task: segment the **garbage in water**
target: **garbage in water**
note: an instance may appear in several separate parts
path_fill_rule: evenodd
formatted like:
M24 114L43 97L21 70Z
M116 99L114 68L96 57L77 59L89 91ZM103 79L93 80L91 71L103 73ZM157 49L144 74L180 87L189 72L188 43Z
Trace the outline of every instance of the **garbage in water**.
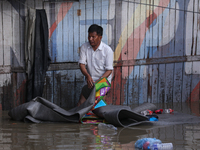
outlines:
M135 144L135 148L138 150L173 150L173 144L171 143L162 143L161 140L154 138L145 138L137 140Z
M145 115L148 117L149 121L158 121L158 116L156 115Z
M169 108L170 109L163 109L165 110L161 109L155 110L154 113L158 114L167 113L171 113L175 110L173 110Z
M148 115L152 115L153 111L149 110L144 110L146 111L141 111L141 114L145 116Z
M171 143L163 143L161 144L154 144L150 146L150 150L173 150L173 144Z
M139 113L145 116L147 116L149 121L158 121L158 116L157 115L153 115L153 111L149 110L144 110L146 111L142 111Z
M170 109L163 109L165 110L161 109L158 109L153 111L149 110L148 109L140 112L140 114L148 117L149 121L158 121L158 116L153 114L169 114L173 113L174 110L173 110L169 108Z
M157 109L159 110L155 110L154 113L158 114L162 114L163 113L163 109Z
M173 110L169 108L170 109L166 109L165 108L164 113L171 113L175 110Z
M110 124L100 123L98 125L98 129L105 130L112 130L117 131L117 127L114 126Z

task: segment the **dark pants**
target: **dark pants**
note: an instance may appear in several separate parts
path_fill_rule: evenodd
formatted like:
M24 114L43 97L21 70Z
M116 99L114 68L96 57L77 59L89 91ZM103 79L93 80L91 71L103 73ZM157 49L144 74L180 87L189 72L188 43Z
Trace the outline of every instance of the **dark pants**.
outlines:
M86 98L84 99L87 99L92 91L94 87L94 85L91 89L87 87L89 86L88 85L84 85L86 86L83 86L81 94Z

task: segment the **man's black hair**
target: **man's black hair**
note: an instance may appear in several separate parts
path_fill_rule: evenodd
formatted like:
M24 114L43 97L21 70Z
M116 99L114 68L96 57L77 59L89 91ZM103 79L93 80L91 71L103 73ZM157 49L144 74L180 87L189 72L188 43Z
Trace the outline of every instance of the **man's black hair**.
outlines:
M88 30L88 33L91 33L96 32L98 36L99 35L102 36L103 34L103 28L100 26L96 24L94 24L90 26Z

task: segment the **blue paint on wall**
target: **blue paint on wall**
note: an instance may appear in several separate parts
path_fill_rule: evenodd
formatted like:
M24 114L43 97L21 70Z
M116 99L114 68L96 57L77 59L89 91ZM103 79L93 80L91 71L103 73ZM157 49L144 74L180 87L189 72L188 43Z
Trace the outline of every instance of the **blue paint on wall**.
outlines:
M108 20L106 19L93 19L95 20L91 19L86 19L88 20L80 20L80 25L89 25L93 24L94 21L95 23L96 24L108 24Z
M25 22L25 15L24 17L25 13L25 4L26 0L22 0L18 1L14 0L15 1L11 0L7 0L18 13L23 21Z
M143 56L145 56L145 58L152 58L156 52L157 54L158 55L159 55L158 53L161 53L161 51L158 51L158 47L160 43L163 39L163 33L161 32L158 33L158 31L162 31L163 30L158 30L160 26L160 24L162 24L162 28L164 28L165 22L169 13L169 9L165 9L162 14L159 15L152 23L149 27L149 29L146 33L145 37L138 53L138 54L136 58L139 59L143 59ZM144 79L137 78L140 87L141 87L139 91L140 91L139 96L139 103L143 103L144 102L143 97L143 90L142 85L145 84L147 85L146 80L142 80ZM135 70L139 68L134 67L133 71L131 72L129 76L133 76L133 74L138 77L145 78L147 77L143 77L141 73L144 71L145 71L146 67L143 67L143 69L139 71L137 71ZM131 99L130 101L127 94L126 95L126 100L127 98L129 102L127 103L130 103ZM171 0L172 1L174 5L175 0ZM127 81L125 86L127 87L128 81ZM152 36L153 34L154 38L152 40ZM128 86L129 89L132 87ZM156 43L156 45L152 45L155 43ZM173 7L173 5L170 6ZM169 43L171 42L170 40ZM125 101L124 104L126 103ZM134 73L135 71L135 75Z
M52 62L56 62L57 53L56 50L57 45L56 41L56 37L57 33L55 29L51 37L51 43L50 41L51 45L51 49L52 47L51 51L52 49L51 54Z

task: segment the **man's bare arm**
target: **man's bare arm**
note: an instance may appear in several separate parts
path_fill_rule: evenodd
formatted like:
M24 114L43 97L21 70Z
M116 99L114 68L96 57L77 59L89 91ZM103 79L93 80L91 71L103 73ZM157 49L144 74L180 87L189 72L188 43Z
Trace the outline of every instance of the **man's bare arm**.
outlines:
M87 78L87 82L88 88L92 88L94 84L94 82L92 78L87 71L85 67L85 64L79 64L80 69L83 75Z
M107 79L112 72L112 70L107 70L101 77L101 78L106 77Z
M106 77L107 79L112 72L112 70L107 70L101 77L99 80L96 81L98 81L102 78Z

